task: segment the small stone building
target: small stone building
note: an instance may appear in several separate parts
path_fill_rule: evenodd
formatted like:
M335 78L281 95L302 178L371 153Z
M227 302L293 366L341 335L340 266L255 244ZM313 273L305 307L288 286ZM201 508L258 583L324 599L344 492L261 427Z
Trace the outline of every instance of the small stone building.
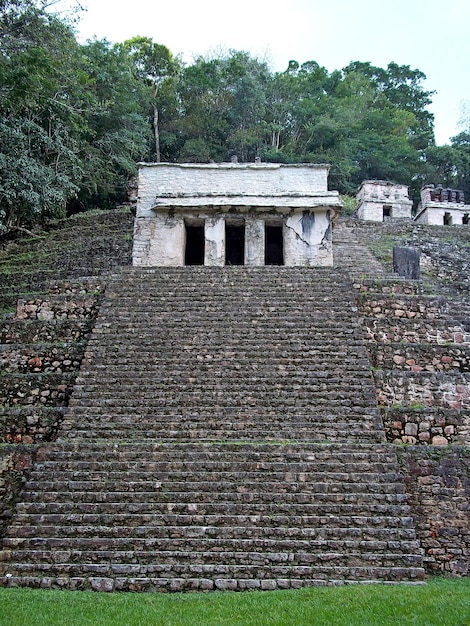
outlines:
M412 202L409 198L408 186L396 184L390 182L377 180L368 180L362 182L356 194L357 207L356 212L357 218L362 220L378 222L382 222L391 219L411 219L412 206Z
M463 191L446 188L441 186L427 185L421 189L421 200L417 213L415 217L415 221L423 224L438 225L470 225L470 206L465 204L464 194Z
M332 223L341 207L338 191L328 191L327 182L329 165L289 165L264 163L246 164L231 163L217 164L151 164L141 163L139 168L137 205L134 231L133 262L134 266L233 265L261 266L267 265L310 266L333 266L332 241Z

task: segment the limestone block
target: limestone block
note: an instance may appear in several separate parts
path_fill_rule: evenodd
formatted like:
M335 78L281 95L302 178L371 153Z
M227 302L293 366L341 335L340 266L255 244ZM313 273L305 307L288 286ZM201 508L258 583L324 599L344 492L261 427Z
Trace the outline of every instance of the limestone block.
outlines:
M146 265L153 266L179 266L184 265L184 257L185 235L184 223L182 215L171 215L167 212L156 214L152 224L152 230L148 248L149 249Z
M420 252L417 248L406 246L393 246L393 268L395 273L402 277L409 279L418 280L420 277Z
M248 266L264 266L265 233L265 225L264 220L251 216L247 216L245 220L245 264Z
M315 212L306 210L301 212L294 212L287 217L285 224L284 253L286 266L333 266L333 260L331 234L331 223L329 210Z
M205 259L204 264L208 266L225 266L225 221L222 215L208 217L205 222Z

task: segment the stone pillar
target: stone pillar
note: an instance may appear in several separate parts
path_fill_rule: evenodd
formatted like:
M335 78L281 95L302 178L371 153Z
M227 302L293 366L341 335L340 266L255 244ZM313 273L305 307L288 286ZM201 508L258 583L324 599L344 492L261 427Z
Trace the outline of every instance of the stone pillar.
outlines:
M245 265L250 266L264 266L265 235L265 224L264 220L256 218L252 216L247 216L245 222Z
M315 212L307 210L289 215L286 220L284 230L284 257L286 266L333 266L331 222L329 210Z
M149 235L150 235L148 255L146 266L180 266L184 265L184 257L185 235L184 221L181 215L173 216L167 212L157 214L152 224Z
M225 221L224 216L219 215L208 217L205 221L205 257L204 264L208 266L225 266Z

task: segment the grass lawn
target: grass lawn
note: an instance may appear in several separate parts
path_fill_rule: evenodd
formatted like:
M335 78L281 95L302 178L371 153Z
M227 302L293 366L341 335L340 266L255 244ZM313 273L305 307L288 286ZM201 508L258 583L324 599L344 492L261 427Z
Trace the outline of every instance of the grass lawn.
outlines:
M414 625L425 626L470 626L470 579L453 580L432 579L425 585L418 586L360 585L269 592L186 594L107 594L88 592L48 591L25 589L0 589L0 626L145 626L149 625L176 626L321 626L379 626L383 625L398 626Z

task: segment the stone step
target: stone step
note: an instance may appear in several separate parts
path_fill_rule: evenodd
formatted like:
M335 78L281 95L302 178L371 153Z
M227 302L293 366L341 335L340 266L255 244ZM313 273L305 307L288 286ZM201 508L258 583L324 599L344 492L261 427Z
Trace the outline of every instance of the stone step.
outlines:
M202 444L197 443L165 444L150 442L125 443L114 441L106 443L85 442L71 443L57 442L38 448L36 455L38 467L45 463L59 464L63 467L79 466L83 463L101 464L128 463L134 467L146 462L183 463L209 463L217 462L243 464L247 466L263 467L294 466L301 464L311 465L324 472L331 468L350 466L367 469L378 465L381 471L384 467L397 468L396 448L388 444L349 444L288 443L226 444L222 443Z
M239 429L210 428L194 427L184 429L176 427L165 430L145 425L140 427L138 432L129 428L115 427L111 424L106 428L101 429L91 427L86 430L77 429L72 423L63 422L61 426L62 436L72 441L77 439L86 440L106 441L111 437L117 440L125 439L130 441L157 440L164 442L201 441L201 442L224 441L247 442L245 441L262 442L294 441L327 442L335 441L347 443L353 438L359 439L365 436L370 440L380 442L385 439L382 431L375 433L372 427L355 428L349 425L340 425L340 429L322 427L322 424L312 424L308 427L302 428L293 427L271 433L261 428Z
M231 455L228 446L226 453L222 448L219 455L200 455L184 452L177 457L163 452L140 460L137 455L132 460L123 455L124 459L118 454L110 456L96 454L92 457L60 457L55 454L46 459L38 460L35 464L34 473L55 470L59 472L70 471L86 473L92 471L99 474L110 472L123 472L130 475L137 470L149 472L157 471L174 476L176 471L197 471L199 476L209 472L221 472L230 471L236 466L238 471L263 471L264 476L273 472L299 472L310 480L316 477L332 476L345 480L359 472L365 477L376 475L382 476L388 472L396 473L397 463L394 457L377 460L356 458L351 458L352 455L345 455L341 458L322 459L318 457L311 459L299 456L288 458L271 460L268 456L248 458L244 455ZM337 467L342 468L339 473Z
M301 442L336 441L347 443L351 437L366 437L378 443L382 442L384 438L379 414L360 423L355 422L353 418L348 422L331 419L327 421L320 419L304 418L284 416L286 423L276 426L267 420L257 423L250 414L240 415L227 427L222 420L215 421L209 417L205 422L203 416L197 421L191 421L189 416L182 418L181 422L169 422L153 420L134 420L126 421L126 417L97 422L90 420L86 423L82 420L64 419L61 426L62 437L77 440L87 441L112 439L139 442L147 440L196 441L202 440L213 441L236 441L251 440L278 442L296 440Z
M345 581L374 583L387 581L394 582L403 582L405 576L409 582L422 582L424 578L423 568L417 567L384 567L367 563L350 567L332 564L311 566L271 566L268 572L261 567L238 565L183 565L179 567L172 566L171 573L166 565L141 567L129 565L111 567L109 576L100 575L100 569L91 567L84 575L71 575L71 568L65 566L60 569L60 576L52 575L49 567L38 571L36 575L29 571L22 576L11 576L0 578L0 586L14 587L23 586L77 590L145 592L172 592L222 590L226 591L269 590L343 584ZM327 554L323 562L328 563Z
M241 481L245 490L254 493L262 491L285 491L289 489L298 490L304 493L314 493L327 491L360 493L368 489L374 492L385 490L390 494L399 489L396 483L400 478L400 474L372 475L368 481L367 476L359 473L346 482L330 480L328 475L317 481L309 481L307 476L280 472L277 476L263 471L255 472L248 479L245 471L234 471L223 477L220 472L209 473L205 476L193 475L187 473L189 480L175 472L173 477L160 473L152 479L144 472L121 476L121 490L149 492L163 490L163 496L168 495L168 490L176 493L185 492L185 486L196 492L210 492L213 487L217 487L218 491L227 492L234 481ZM69 479L66 474L44 480L29 480L26 486L31 491L64 491L69 492L89 490L91 492L113 491L113 486L120 475L115 476L111 479L98 476L89 477L86 473L72 472Z
M344 490L349 489L360 481L366 484L376 485L382 483L390 483L400 479L401 475L397 471L367 472L341 471L315 472L289 465L276 471L263 467L262 470L243 467L243 464L227 469L220 463L213 463L214 467L205 468L203 464L188 464L182 467L173 465L169 468L163 464L154 464L140 470L127 468L108 469L103 471L93 470L80 470L72 468L67 471L58 468L58 478L62 486L66 481L72 491L75 483L100 482L108 488L114 481L128 480L132 483L140 481L144 484L155 482L147 480L154 471L159 481L166 481L167 485L177 485L186 481L188 485L209 483L216 480L219 487L235 481L243 480L244 486L252 488L262 475L263 483L276 483L283 486L298 482L305 483L304 488L308 490L314 488L316 484L329 484L332 489L336 489L338 484L343 484ZM34 473L28 486L34 485ZM55 477L51 468L48 473L51 478Z
M317 485L317 492L278 490L270 492L254 491L240 489L211 491L201 490L190 493L186 491L162 490L153 485L146 491L143 485L137 491L135 483L130 486L120 485L123 491L116 490L116 486L107 493L82 489L77 484L72 496L70 491L63 491L54 488L40 487L38 482L38 490L25 489L24 496L25 505L29 502L37 502L55 505L59 503L71 503L75 506L88 505L92 502L96 507L108 502L123 502L129 504L129 495L132 494L132 504L141 503L154 503L166 506L172 505L193 505L196 501L197 505L214 504L231 507L235 504L247 504L257 503L275 507L278 504L302 505L314 502L327 506L331 504L335 505L339 502L349 504L363 504L366 510L375 504L387 505L391 502L401 502L407 512L405 491L401 484L388 485L387 492L383 492L383 485L368 491L354 491L328 490L326 484Z
M113 538L117 539L116 549L127 550L137 550L152 547L158 551L190 543L196 551L198 544L224 544L225 549L235 550L246 542L256 541L262 550L271 547L282 549L283 542L289 542L293 550L307 544L314 551L316 541L320 544L332 543L358 547L365 541L400 541L402 529L408 530L405 541L415 541L414 529L409 517L379 516L344 516L325 526L325 516L303 516L297 520L291 516L236 516L222 513L218 515L156 515L154 520L151 515L118 516L112 515L68 516L79 519L65 520L60 514L43 519L39 516L23 516L10 527L3 548L28 549L29 544L49 546L55 549L62 547L79 549L81 544L85 550L89 541L108 549ZM37 539L38 527L41 532L41 539Z
M394 517L410 515L410 507L404 503L406 499L406 494L390 494L386 501L360 499L349 502L339 501L274 502L262 501L241 503L232 501L226 503L204 502L134 501L130 504L121 494L120 501L105 500L106 513L101 514L97 513L97 503L93 501L88 502L80 501L78 511L76 503L68 501L46 502L31 500L18 504L15 525L22 519L32 520L37 515L42 522L47 523L54 516L60 515L63 520L81 521L88 516L105 515L109 516L122 515L149 515L164 518L169 515L179 517L190 517L194 520L204 516L207 520L214 516L219 518L221 509L229 511L230 516L245 517L258 516L267 523L282 517L284 521L288 517L298 519L297 524L303 525L305 520L317 518L323 520L325 515L338 517L337 523L341 523L340 516L371 517L387 515ZM411 529L407 531L410 535L415 532ZM368 532L378 532L372 528Z

